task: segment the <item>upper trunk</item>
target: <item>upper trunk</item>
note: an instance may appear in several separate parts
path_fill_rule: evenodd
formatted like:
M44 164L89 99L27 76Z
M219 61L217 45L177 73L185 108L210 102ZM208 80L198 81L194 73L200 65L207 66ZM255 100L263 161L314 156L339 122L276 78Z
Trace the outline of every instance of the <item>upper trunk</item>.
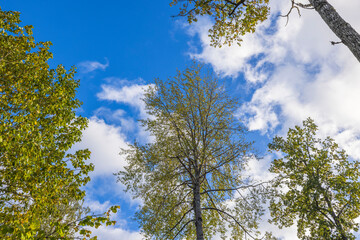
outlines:
M196 185L193 191L194 195L194 204L195 221L196 230L197 240L203 240L204 238L203 230L202 217L201 207L200 190L200 184L196 184Z
M352 27L349 23L348 23L339 15L331 4L329 4L327 0L309 0L309 1L325 22L341 41L343 43L348 47L353 54L358 60L360 63L360 36Z

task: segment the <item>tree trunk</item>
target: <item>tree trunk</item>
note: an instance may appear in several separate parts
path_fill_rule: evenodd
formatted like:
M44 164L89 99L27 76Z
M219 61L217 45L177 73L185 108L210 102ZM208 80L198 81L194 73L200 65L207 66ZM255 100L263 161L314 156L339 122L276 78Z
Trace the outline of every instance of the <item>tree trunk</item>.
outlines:
M325 22L336 35L336 36L340 38L341 42L345 44L350 50L360 63L360 36L352 27L349 23L348 23L339 15L331 4L329 4L327 0L308 0L311 4L320 15Z
M201 207L200 190L200 184L196 184L196 185L193 191L194 193L194 204L195 220L196 232L197 240L203 240L204 238L203 230L202 217Z

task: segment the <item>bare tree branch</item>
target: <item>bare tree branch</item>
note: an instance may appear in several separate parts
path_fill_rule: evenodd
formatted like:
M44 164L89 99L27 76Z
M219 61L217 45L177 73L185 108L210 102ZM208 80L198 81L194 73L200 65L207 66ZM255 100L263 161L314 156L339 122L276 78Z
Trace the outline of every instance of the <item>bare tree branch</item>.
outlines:
M291 6L287 14L283 15L279 15L282 17L286 17L287 18L286 25L288 24L289 18L290 15L293 9L296 9L300 18L301 15L299 7L305 9L314 9L314 7L310 4L304 4L296 2L294 1L296 0L291 0Z

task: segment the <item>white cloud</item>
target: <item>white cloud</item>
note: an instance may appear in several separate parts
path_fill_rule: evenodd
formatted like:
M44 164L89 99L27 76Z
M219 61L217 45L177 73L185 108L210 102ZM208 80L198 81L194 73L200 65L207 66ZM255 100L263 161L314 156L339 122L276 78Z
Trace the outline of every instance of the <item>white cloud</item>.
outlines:
M92 162L95 166L95 170L91 174L91 176L102 176L112 174L117 171L122 170L126 163L124 157L119 155L121 148L127 148L127 144L125 140L125 136L121 132L121 128L116 126L108 125L102 120L95 117L92 117L89 121L88 127L83 133L82 141L76 144L74 148L77 149L81 149L88 148L91 152L90 162Z
M104 107L100 107L94 111L94 115L99 118L102 118L108 121L113 122L121 127L121 131L124 133L135 131L137 127L137 124L136 120L131 117L127 115L126 111L122 109L112 110L108 108Z
M92 236L98 236L98 239L105 240L124 239L135 240L139 240L143 239L142 235L138 232L133 232L117 227L104 227L102 226L97 229L91 229L92 233Z
M264 182L269 181L273 179L275 175L269 172L268 170L270 166L270 160L271 160L273 156L268 155L261 159L260 159L253 157L250 158L246 165L244 173L243 173L245 178L247 177L251 177L251 179L255 182Z
M106 62L103 64L99 62L95 61L84 61L79 63L78 66L81 73L89 73L99 69L101 70L105 70L109 65L109 62L106 58Z
M110 215L111 220L115 220L116 224L113 226L107 226L103 225L98 228L90 227L85 227L92 232L92 237L95 236L102 240L125 239L142 239L140 232L136 231L129 231L127 225L127 220L119 218L119 214L115 215L114 213ZM101 214L107 211L112 204L108 201L101 203L96 200L91 200L87 198L84 204L86 207L90 207L91 211L91 214ZM121 207L118 213L122 211Z
M299 124L309 116L315 119L321 131L321 135L331 135L346 149L351 156L360 158L360 141L357 137L360 133L360 110L357 105L360 101L360 67L359 63L347 48L341 44L333 46L329 41L339 41L315 10L301 10L301 17L298 16L296 10L290 15L288 26L285 26L286 18L279 18L274 27L275 31L269 34L267 29L270 25L270 21L265 22L258 28L256 34L247 34L241 47L234 46L230 47L214 48L210 47L207 32L209 24L208 19L203 19L196 25L190 28L193 34L198 34L201 41L201 51L192 55L213 65L214 69L221 74L236 77L242 71L246 80L254 90L251 100L244 105L240 111L245 118L248 126L251 130L259 130L265 133L273 133L280 128L278 133L282 134L295 124ZM356 1L346 0L342 1L330 1L338 12L356 29L360 30L360 17L356 9L360 9L360 2ZM273 17L279 13L287 13L290 7L290 0L276 0L270 1Z
M107 100L114 101L120 103L124 103L136 108L139 112L141 118L145 118L149 115L146 114L145 105L142 99L146 90L147 89L151 86L153 86L151 84L147 85L133 84L133 85L118 87L111 85L103 85L101 86L102 90L101 92L97 94L98 98L102 100Z
M253 55L261 53L262 49L258 46L261 46L261 39L256 38L254 35L248 35L245 37L249 40L244 41L242 51L238 51L239 48L235 45L231 46L232 47L225 46L221 48L214 48L210 46L210 40L208 36L208 30L210 27L210 23L208 18L200 18L197 24L193 25L189 30L191 35L197 33L201 41L202 53L194 53L190 55L207 63L211 63L216 71L224 75L229 76L237 76L239 72L244 70L247 66L247 62Z
M90 162L95 165L94 171L90 173L91 181L85 186L86 194L84 206L90 208L90 214L100 214L106 212L110 206L120 204L128 205L134 208L140 203L140 200L134 199L128 194L124 192L124 186L120 183L116 183L116 177L112 174L124 169L124 166L127 164L124 157L119 155L121 148L127 148L125 137L122 132L122 128L117 126L106 124L105 121L94 116L90 118L88 127L83 133L82 141L74 146L72 150L88 148L91 152ZM113 215L112 219L117 221L116 226L102 226L97 229L93 228L89 228L92 232L92 236L98 236L98 239L106 240L119 239L142 239L139 232L128 230L127 223L126 209L120 209L121 214ZM120 110L116 111L121 119L122 114Z
M236 77L243 73L247 84L253 89L252 98L240 108L238 114L242 116L250 130L259 130L264 134L276 134L283 135L289 128L293 128L295 124L299 124L308 117L312 117L319 127L321 137L330 135L344 148L351 157L360 159L360 110L358 106L360 102L360 64L345 45L340 44L333 46L329 42L339 40L314 10L301 10L301 17L298 16L296 10L290 16L289 22L286 27L286 18L278 18L274 27L274 31L269 31L270 21L263 23L257 30L255 34L249 34L245 36L241 47L236 46L217 48L210 47L207 32L209 25L209 19L201 19L198 24L191 26L189 31L193 35L198 35L201 42L201 49L197 49L191 55L213 66L216 72L224 76ZM340 1L329 0L341 16L360 32L360 16L357 11L360 7L360 2L347 0ZM268 164L274 156L268 156L261 162L249 161L248 172L256 179L267 179L271 177L267 172ZM269 230L284 239L296 239L296 226L279 230L276 226L271 225L264 221L261 225L261 230ZM287 13L291 4L290 0L271 0L272 18L279 13ZM271 218L267 212L263 219Z
M122 86L120 87L115 84L107 84L101 86L102 90L101 92L97 94L98 98L102 100L114 101L118 103L126 104L132 107L138 111L136 115L131 117L136 121L139 119L145 119L151 117L147 113L145 108L145 104L143 100L145 91L150 87L153 87L153 84L135 84ZM136 135L138 140L142 143L150 142L154 140L147 131L140 124L140 122L137 122L136 127L137 131ZM125 125L127 120L131 124L135 122L130 119L122 117L122 121L123 121Z
M328 28L317 13L313 11L303 11L300 19L294 10L288 24L285 28L286 19L282 18L276 22L275 32L269 35L266 30L271 22L265 22L255 34L245 36L241 47L234 46L217 49L210 47L207 31L209 24L208 19L201 19L198 24L190 28L191 34L198 34L201 42L201 52L191 54L195 57L213 65L215 70L223 75L236 77L243 72L247 82L255 89L251 99L240 109L249 128L253 130L260 130L264 133L273 132L280 128L280 135L309 116L313 117L324 135L331 135L354 157L360 157L360 110L357 105L360 101L360 65L345 46L341 45L332 46L329 42L338 40ZM94 177L107 176L124 168L125 162L119 154L121 147L126 147L126 141L123 133L127 120L134 124L123 110L112 111L102 107L96 112L96 116L107 116L120 121L121 127L109 125L97 118L90 119L89 127L84 133L83 141L76 145L80 148L89 148L92 152L91 160L95 165ZM121 80L120 86L113 83L119 79L107 79L108 84L102 86L102 91L96 96L100 99L126 104L137 109L141 118L147 117L142 99L144 90L150 85L134 84ZM331 2L335 7L356 29L360 29L360 18L357 11L360 7L360 1L343 0ZM117 227L93 229L100 239L141 239L139 232L132 232L118 226ZM249 161L248 171L257 179L267 179L271 177L266 170L271 156L260 162ZM272 230L277 236L286 239L296 239L296 227L279 230L274 226L263 221L261 230ZM290 0L272 0L271 4L274 15L279 10L284 14L290 6ZM82 66L84 74L98 69L105 70L109 63L102 64L98 62L84 62ZM109 203L89 200L88 204L101 212ZM102 191L112 191L118 195L122 188L113 181Z
M296 224L291 226L291 227L279 229L278 227L266 221L262 221L259 225L259 229L261 229L264 235L265 232L271 232L277 239L286 240L294 240L298 239L297 236L297 229ZM270 219L271 217L269 212L268 211L264 214L263 219Z
M84 206L89 207L92 213L99 214L101 214L107 211L111 205L109 201L103 202L105 203L100 203L99 201L95 200L86 199L85 203L84 201Z

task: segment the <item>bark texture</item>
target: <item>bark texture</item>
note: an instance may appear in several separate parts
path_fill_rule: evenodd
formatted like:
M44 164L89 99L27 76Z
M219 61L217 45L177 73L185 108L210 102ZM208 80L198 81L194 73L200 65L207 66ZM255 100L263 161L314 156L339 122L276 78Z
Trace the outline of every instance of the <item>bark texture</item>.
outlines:
M325 22L336 35L336 36L340 38L341 42L346 45L357 59L360 63L360 36L351 25L344 20L337 12L331 4L329 4L327 0L308 0L314 8L320 15Z
M194 206L195 218L195 222L196 230L197 240L203 240L204 238L203 230L202 217L201 207L200 190L200 184L197 184L194 189Z

